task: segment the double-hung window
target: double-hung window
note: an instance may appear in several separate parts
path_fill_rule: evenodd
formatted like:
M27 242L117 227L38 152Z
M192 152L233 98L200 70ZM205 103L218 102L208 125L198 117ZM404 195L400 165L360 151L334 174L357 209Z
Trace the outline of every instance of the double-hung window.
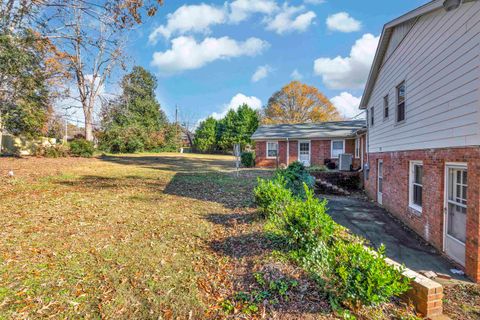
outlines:
M267 144L267 158L277 158L278 154L278 142L274 141L268 141Z
M420 161L410 161L409 188L409 206L418 212L422 212L423 196L423 163Z
M387 95L383 98L384 110L384 119L388 119L389 117L389 96Z
M374 107L371 107L370 112L370 126L373 127L374 125L375 120L374 115Z
M331 157L335 159L338 158L341 154L345 153L345 144L344 140L332 140L331 145Z
M406 113L405 106L406 91L405 86L405 82L402 82L401 84L397 86L397 103L396 118L396 122L401 122L405 120Z

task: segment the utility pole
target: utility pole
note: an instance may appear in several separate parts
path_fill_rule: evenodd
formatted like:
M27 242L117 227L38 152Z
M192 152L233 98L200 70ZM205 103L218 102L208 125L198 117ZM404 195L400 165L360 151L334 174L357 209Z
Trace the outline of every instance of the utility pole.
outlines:
M177 126L178 124L178 105L176 105L175 108L175 122Z
M64 143L65 145L68 141L68 121L66 117L64 120L65 124L64 137Z

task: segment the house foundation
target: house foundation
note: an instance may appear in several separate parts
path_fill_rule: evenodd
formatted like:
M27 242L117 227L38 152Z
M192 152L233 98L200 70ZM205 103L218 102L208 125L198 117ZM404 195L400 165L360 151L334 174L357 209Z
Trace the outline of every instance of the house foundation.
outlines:
M467 275L476 282L480 282L480 147L467 147L376 153L369 153L368 158L369 169L365 177L365 189L369 197L377 202L386 209L401 220L423 238L464 268ZM421 171L421 184L416 184L414 175ZM421 170L412 171L412 164L421 166ZM417 204L411 201L414 197Z

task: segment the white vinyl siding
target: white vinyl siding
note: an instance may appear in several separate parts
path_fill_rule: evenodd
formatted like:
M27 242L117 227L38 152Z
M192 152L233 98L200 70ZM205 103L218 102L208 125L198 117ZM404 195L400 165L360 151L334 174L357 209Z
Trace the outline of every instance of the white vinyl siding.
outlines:
M459 9L447 13L442 9L420 17L389 57L384 61L367 107L383 105L383 97L390 95L390 117L379 123L369 130L369 152L381 152L475 145L480 145L480 106L479 102L480 92L480 40L480 2L464 3ZM397 123L396 118L397 96L396 87L405 80L406 90L405 121Z

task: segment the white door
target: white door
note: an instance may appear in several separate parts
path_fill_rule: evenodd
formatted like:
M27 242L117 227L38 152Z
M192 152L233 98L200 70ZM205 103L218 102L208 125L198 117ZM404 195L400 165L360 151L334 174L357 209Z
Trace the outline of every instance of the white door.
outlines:
M377 180L377 202L380 204L384 203L383 202L383 160L378 160Z
M299 161L305 165L306 167L310 166L311 154L311 146L310 141L299 141Z
M445 250L446 254L459 263L464 266L465 264L465 251L466 229L467 197L467 170L466 166L452 165L447 165L446 170L446 196L445 219Z

